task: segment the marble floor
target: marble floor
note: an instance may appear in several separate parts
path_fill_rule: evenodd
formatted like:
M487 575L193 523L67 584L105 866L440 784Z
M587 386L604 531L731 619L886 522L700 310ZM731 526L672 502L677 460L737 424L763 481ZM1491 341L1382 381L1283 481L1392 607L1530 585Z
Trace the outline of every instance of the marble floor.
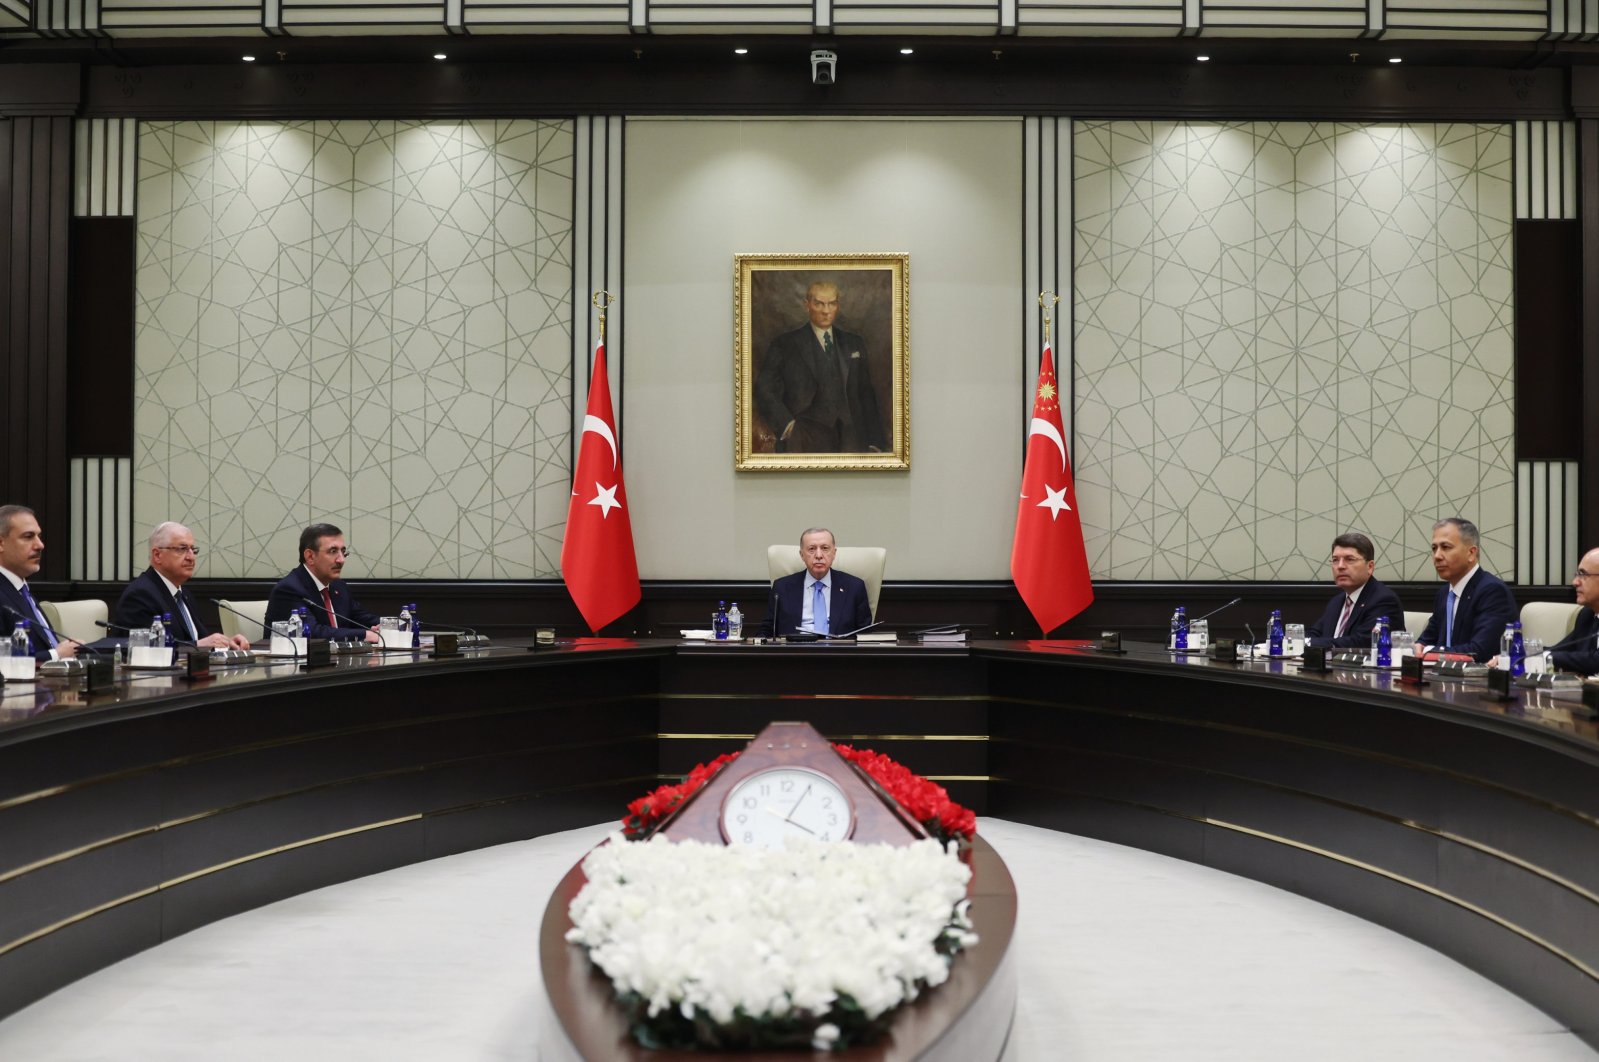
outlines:
M1596 1056L1552 1019L1458 964L1401 936L1271 887L1146 852L992 819L981 819L978 830L1003 854L1017 882L1021 908L1016 947L1021 992L1007 1062L1197 1059L1258 1060L1591 1060ZM39 1062L103 1060L385 1060L534 1060L542 992L533 945L541 912L556 881L609 827L598 826L411 866L294 898L195 931L67 987L0 1023L0 1059Z

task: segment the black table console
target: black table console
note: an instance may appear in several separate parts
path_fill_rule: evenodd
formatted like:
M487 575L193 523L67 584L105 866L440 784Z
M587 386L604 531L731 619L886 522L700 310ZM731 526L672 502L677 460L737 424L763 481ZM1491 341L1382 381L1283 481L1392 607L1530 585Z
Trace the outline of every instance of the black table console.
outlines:
M619 817L626 802L663 778L741 744L772 719L808 719L834 739L870 745L935 778L981 812L1162 852L1281 886L1386 925L1435 947L1510 988L1599 1044L1599 730L1572 701L1524 690L1510 703L1487 702L1481 682L1436 681L1417 691L1370 671L1304 675L1286 663L1219 664L1136 645L1119 657L1052 642L980 642L966 647L700 645L597 639L539 653L514 644L449 660L389 655L342 659L333 668L257 667L190 684L170 676L136 674L113 693L85 697L70 679L6 686L0 699L0 1014L9 1013L71 980L203 923L309 889L423 859Z

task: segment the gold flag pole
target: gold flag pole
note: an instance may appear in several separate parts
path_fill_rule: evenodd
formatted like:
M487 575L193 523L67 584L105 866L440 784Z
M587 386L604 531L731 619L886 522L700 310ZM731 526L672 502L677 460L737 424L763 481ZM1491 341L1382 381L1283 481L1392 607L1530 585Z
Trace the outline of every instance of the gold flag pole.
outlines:
M605 339L606 317L606 309L616 301L615 297L602 289L594 293L591 299L591 303L598 312L599 341L603 345Z
M1049 346L1051 335L1051 309L1060 301L1058 295L1045 289L1038 295L1038 304L1043 310L1043 336L1045 345Z

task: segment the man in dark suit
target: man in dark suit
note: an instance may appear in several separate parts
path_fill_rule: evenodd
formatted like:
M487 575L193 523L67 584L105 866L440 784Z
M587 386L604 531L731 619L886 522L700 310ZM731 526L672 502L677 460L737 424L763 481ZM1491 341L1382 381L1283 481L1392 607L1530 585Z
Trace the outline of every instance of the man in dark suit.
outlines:
M804 301L809 322L776 338L769 347L754 387L754 408L776 436L775 452L787 453L884 451L889 445L880 418L863 336L833 327L839 308L839 288L830 282L811 283Z
M191 529L169 520L156 527L149 537L150 566L126 587L112 612L112 623L129 630L148 628L155 617L170 613L175 641L210 648L250 649L249 640L242 635L229 636L208 631L198 614L195 599L185 586L194 573L199 553Z
M25 580L39 571L44 546L41 529L33 510L19 505L0 505L0 622L8 642L3 648L10 653L9 638L19 620L29 620L29 635L36 662L75 657L79 643L55 634L48 625Z
M1418 655L1430 649L1470 654L1480 664L1496 656L1506 624L1518 619L1519 613L1512 593L1502 580L1480 568L1478 561L1479 532L1474 524L1457 516L1438 521L1433 528L1431 549L1434 568L1445 584L1437 592L1434 611L1415 648Z
M861 579L831 568L837 549L832 531L824 528L809 528L802 534L800 552L807 569L778 579L773 583L773 616L769 617L765 629L777 635L811 632L826 634L846 634L872 624L872 617L866 585Z
M1582 558L1573 579L1576 601L1582 608L1571 634L1550 648L1553 667L1586 675L1599 674L1599 548L1587 552Z
M381 640L376 632L380 618L363 608L340 576L349 553L341 529L327 523L317 523L304 528L299 543L300 565L285 575L271 591L265 617L268 632L272 622L288 619L297 607L306 607L310 625L310 637L377 643Z
M1306 629L1307 644L1340 648L1364 648L1370 645L1372 631L1379 618L1387 618L1391 630L1404 629L1404 610L1396 593L1374 577L1374 545L1368 537L1358 531L1339 535L1333 542L1330 562L1334 582L1339 591L1329 602L1321 617Z

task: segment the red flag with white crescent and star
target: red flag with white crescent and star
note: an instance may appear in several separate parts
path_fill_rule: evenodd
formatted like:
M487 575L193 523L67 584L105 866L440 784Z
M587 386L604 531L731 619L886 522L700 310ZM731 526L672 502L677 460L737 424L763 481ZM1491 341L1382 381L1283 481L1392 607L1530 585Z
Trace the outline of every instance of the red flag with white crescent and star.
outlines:
M570 595L594 633L633 608L642 598L606 367L603 339L597 346L561 556L561 571Z
M1044 345L1028 434L1020 499L1011 562L1012 577L1023 600L1046 635L1088 607L1094 597L1065 438L1051 349Z

